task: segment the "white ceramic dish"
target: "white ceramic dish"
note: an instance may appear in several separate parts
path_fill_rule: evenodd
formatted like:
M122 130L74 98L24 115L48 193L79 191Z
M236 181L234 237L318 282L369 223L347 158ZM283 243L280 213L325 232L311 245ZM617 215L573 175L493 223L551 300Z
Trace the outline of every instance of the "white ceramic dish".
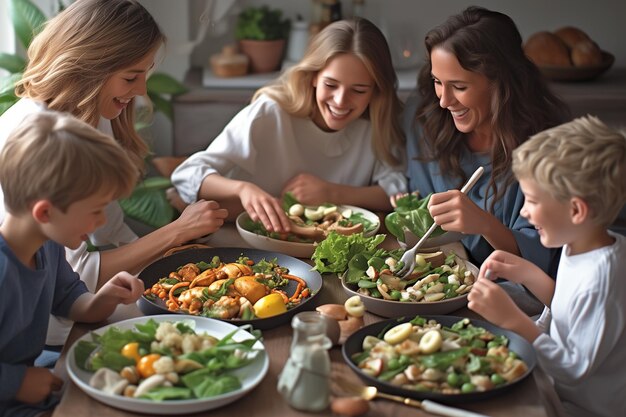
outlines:
M258 340L253 347L259 351L255 360L250 364L233 372L241 379L242 387L238 390L210 398L187 400L173 400L158 402L145 399L132 398L106 393L90 386L89 379L93 374L79 368L76 363L74 352L78 341L76 341L69 350L66 363L68 373L73 382L89 396L107 405L125 410L142 413L161 415L178 415L214 409L235 401L245 395L259 384L268 372L269 366L269 360L262 343ZM103 333L107 328L114 326L124 330L135 329L135 324L144 323L151 319L157 322L167 321L174 322L192 320L195 324L195 331L199 333L206 333L221 339L233 331L239 329L234 336L235 340L244 340L254 338L250 333L231 324L221 321L208 318L192 316L181 317L180 315L167 314L134 318L109 325L94 331L99 334ZM78 340L91 341L91 334L86 334Z
M341 282L345 293L350 297L355 295L359 295L367 311L376 315L387 318L406 317L412 317L416 315L438 315L451 313L463 307L468 303L467 294L445 300L433 302L403 302L372 297L358 293L358 286L355 284L346 284L342 277ZM468 261L457 257L457 263L463 262L468 270L476 277L478 277L479 269L474 265Z
M252 247L259 249L281 253L299 258L310 258L315 250L315 243L303 243L286 241L256 234L247 230L242 227L243 222L249 219L248 213L244 212L237 217L236 223L237 229L246 243ZM340 211L349 209L356 213L362 213L365 218L376 225L374 229L363 234L366 236L371 236L377 233L380 227L380 220L376 214L368 210L348 205L342 205L338 206Z

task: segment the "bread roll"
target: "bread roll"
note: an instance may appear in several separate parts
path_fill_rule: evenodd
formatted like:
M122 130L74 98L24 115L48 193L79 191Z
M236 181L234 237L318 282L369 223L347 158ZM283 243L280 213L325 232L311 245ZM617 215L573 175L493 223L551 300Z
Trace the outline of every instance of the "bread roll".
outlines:
M568 27L563 27L555 31L554 34L560 38L568 47L568 48L573 49L577 43L584 41L590 41L591 39L585 32L575 27L567 26Z
M529 37L524 46L524 50L529 59L539 66L555 66L568 67L572 65L570 58L569 50L566 44L557 36L550 32L542 31L534 34Z
M602 52L596 43L590 40L585 40L575 44L571 51L571 58L574 65L578 67L585 66L596 66L602 64Z

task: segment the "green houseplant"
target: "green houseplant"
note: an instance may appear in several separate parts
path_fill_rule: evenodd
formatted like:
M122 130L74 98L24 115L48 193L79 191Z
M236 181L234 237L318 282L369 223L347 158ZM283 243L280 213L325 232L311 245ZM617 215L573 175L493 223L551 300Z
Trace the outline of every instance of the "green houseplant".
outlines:
M291 25L290 19L284 18L281 9L272 9L265 5L258 7L248 7L239 14L235 28L235 37L239 42L240 50L249 57L252 72L270 72L279 69L284 52Z
M143 180L136 188L129 198L119 201L126 215L152 227L160 227L172 221L176 215L176 211L171 206L165 196L165 190L171 186L169 179L162 177L151 177ZM9 7L10 17L16 37L26 51L34 37L42 28L47 19L44 13L30 0L10 0ZM187 88L175 79L167 74L157 72L151 75L147 82L147 93L156 112L161 112L172 120L172 97L187 91ZM0 53L0 68L6 70L10 75L0 77L0 115L20 99L14 93L15 85L21 78L27 63L19 54ZM138 122L135 127L139 130L148 127L150 123ZM63 5L59 1L60 11Z

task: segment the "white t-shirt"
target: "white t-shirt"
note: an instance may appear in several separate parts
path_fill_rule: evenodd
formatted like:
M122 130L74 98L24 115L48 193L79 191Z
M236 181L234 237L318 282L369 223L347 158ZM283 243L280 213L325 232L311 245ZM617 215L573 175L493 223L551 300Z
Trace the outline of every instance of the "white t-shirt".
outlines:
M112 202L105 209L106 223L101 227L88 236L91 242L95 247L118 246L137 240L137 236L124 222L124 214L118 202ZM87 243L82 243L80 247L75 250L66 248L66 257L71 266L80 276L91 292L95 292L100 268L100 252L87 252ZM0 148L3 147L9 135L22 120L28 115L42 111L47 110L46 104L23 97L0 117ZM64 344L73 323L66 319L61 319L51 316L46 343L50 345L60 345ZM98 130L113 137L113 134L110 121L102 118L98 126ZM5 216L5 211L3 193L0 187L0 224Z
M616 239L615 244L570 257L568 245L564 247L560 260L551 310L546 307L538 322L541 327L549 329L549 333L540 335L534 342L539 364L554 381L556 390L568 414L577 417L601 416L610 417L626 415L626 236L610 233Z
M216 173L228 178L251 182L260 187L271 195L278 196L288 180L300 173L310 173L331 182L354 186L380 185L390 195L406 191L406 181L403 166L392 168L377 159L373 152L371 136L371 122L361 119L355 120L344 129L336 132L324 132L309 118L299 118L288 114L273 100L266 96L262 96L239 112L209 146L206 150L197 152L181 164L172 175L172 180L183 200L189 203L196 201L201 184L206 176Z

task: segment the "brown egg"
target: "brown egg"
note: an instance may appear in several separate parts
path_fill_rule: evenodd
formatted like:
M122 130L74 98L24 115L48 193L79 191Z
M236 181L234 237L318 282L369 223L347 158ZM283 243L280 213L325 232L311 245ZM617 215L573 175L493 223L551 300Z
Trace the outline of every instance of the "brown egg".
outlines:
M320 314L326 323L326 334L329 339L332 342L333 346L338 344L340 339L341 332L340 327L338 321L331 317L321 314Z
M342 416L353 417L359 416L368 412L369 410L369 405L368 401L360 397L356 396L352 396L350 397L336 397L332 399L331 404L331 410L334 414Z

